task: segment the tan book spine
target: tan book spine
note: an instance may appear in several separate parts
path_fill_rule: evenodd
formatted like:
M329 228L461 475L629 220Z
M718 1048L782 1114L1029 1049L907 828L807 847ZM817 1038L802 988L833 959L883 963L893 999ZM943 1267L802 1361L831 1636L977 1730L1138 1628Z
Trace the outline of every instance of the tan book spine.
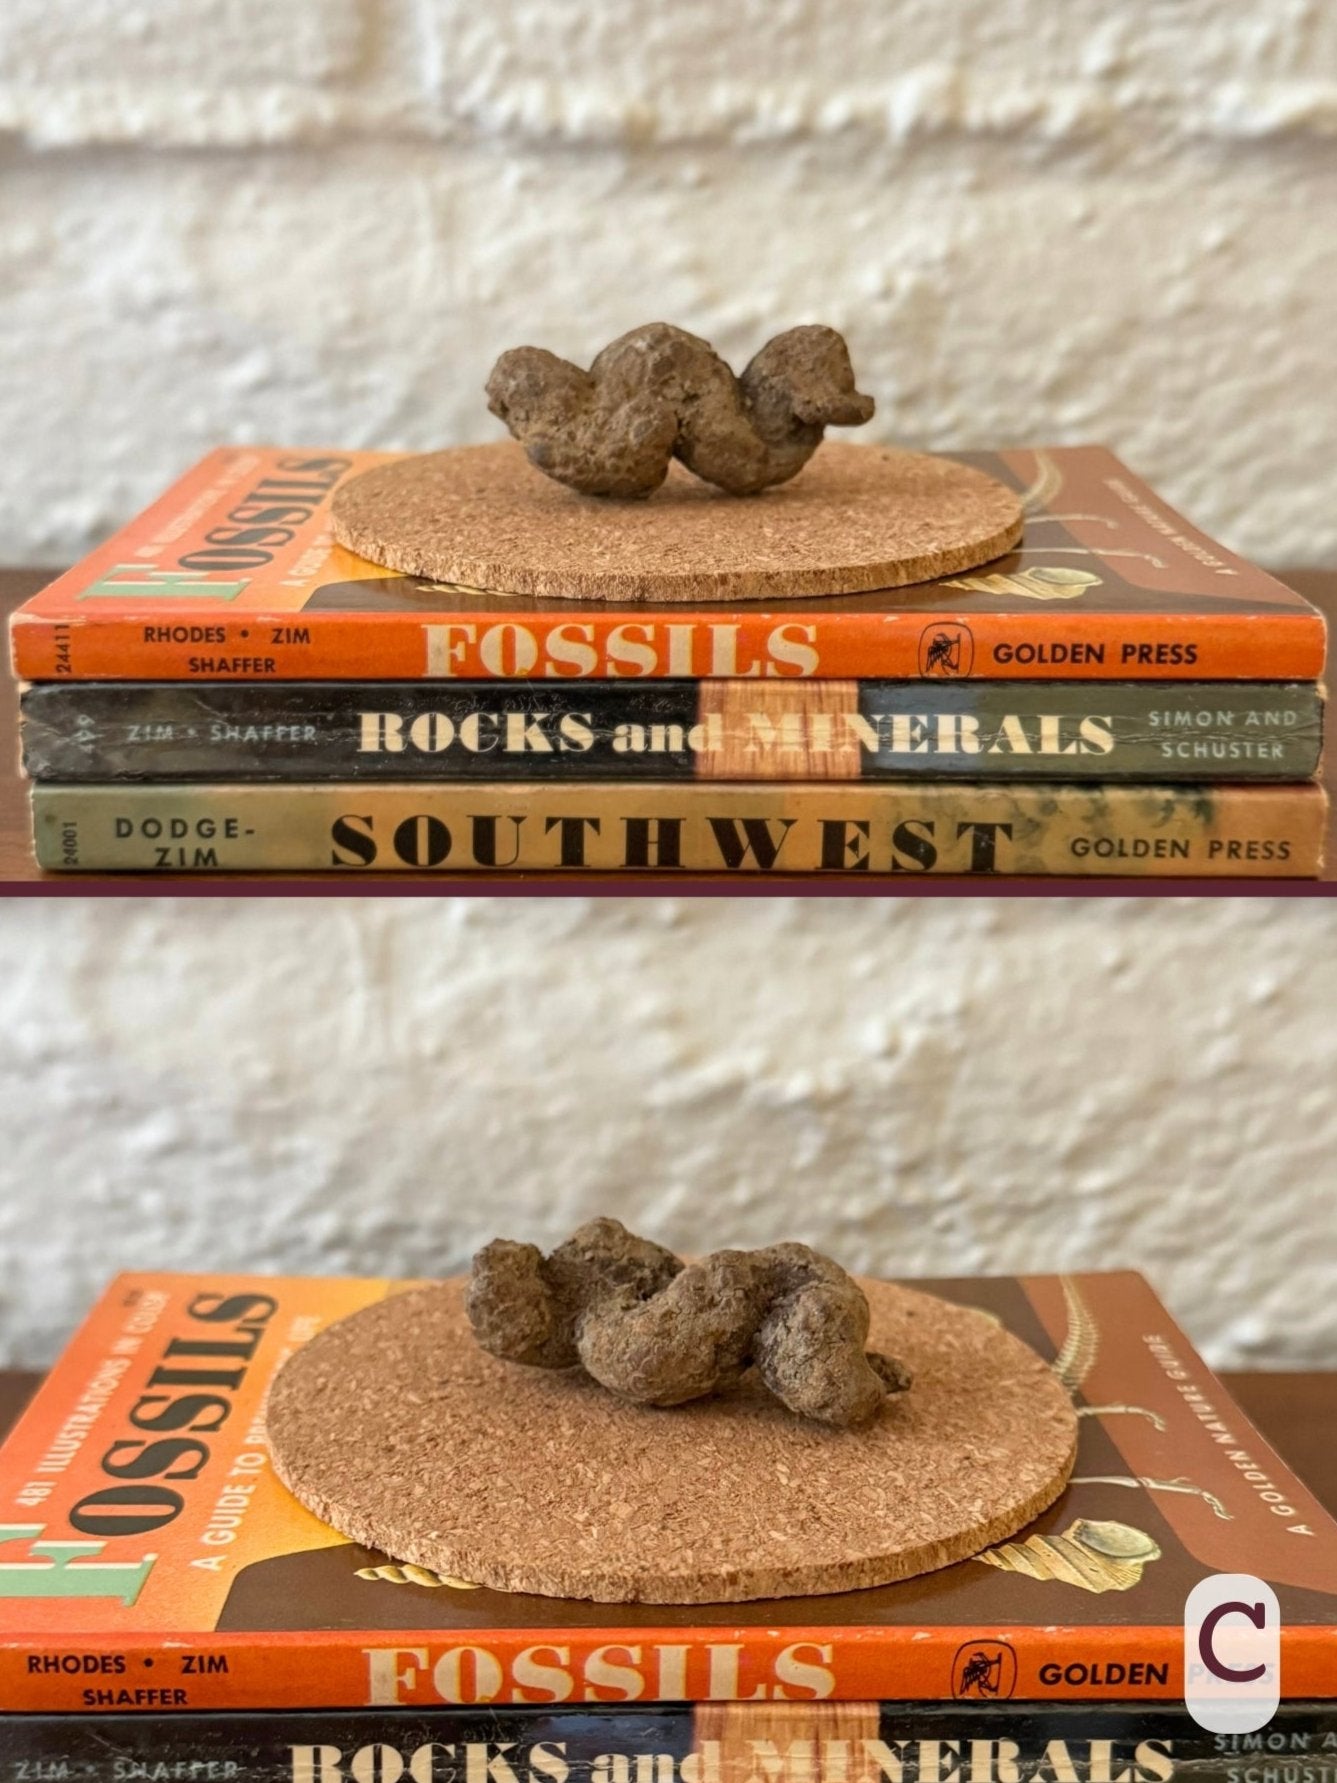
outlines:
M348 871L480 872L589 870L857 875L1028 875L1312 878L1321 867L1327 803L1319 784L1174 786L1153 784L917 783L755 784L337 783L36 786L33 795L35 840L41 867L80 871Z

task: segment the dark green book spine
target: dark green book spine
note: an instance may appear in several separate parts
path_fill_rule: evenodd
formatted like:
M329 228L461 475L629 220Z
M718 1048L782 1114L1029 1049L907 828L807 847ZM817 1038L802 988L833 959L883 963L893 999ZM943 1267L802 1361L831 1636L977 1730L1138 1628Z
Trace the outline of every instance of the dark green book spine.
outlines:
M781 1716L768 1704L551 1706L418 1710L34 1715L0 1716L0 1783L1178 1783L1331 1783L1337 1764L1337 1714L1332 1703L1284 1703L1270 1723L1252 1735L1217 1735L1203 1729L1175 1702L1038 1703L996 1700L941 1703L790 1703Z
M927 778L1077 781L1303 780L1315 772L1321 752L1323 696L1315 683L757 681L562 683L62 683L28 686L21 697L24 766L34 780L71 783L154 781L296 781L871 780Z

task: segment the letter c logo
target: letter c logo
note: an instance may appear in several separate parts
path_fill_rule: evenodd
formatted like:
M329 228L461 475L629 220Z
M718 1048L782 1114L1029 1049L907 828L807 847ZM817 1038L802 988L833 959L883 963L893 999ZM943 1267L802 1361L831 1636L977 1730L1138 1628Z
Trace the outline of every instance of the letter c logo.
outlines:
M1264 1676L1267 1668L1265 1662L1243 1669L1227 1666L1216 1653L1212 1642L1219 1622L1228 1615L1236 1614L1243 1615L1260 1631L1266 1628L1266 1605L1260 1601L1253 1604L1235 1601L1217 1604L1207 1612L1198 1632L1198 1651L1203 1663L1215 1677L1231 1682L1241 1683L1253 1682Z
M1281 1696L1281 1618L1277 1594L1268 1584L1250 1574L1213 1574L1201 1580L1188 1595L1184 1612L1183 1651L1184 1702L1196 1724L1216 1734L1253 1733L1266 1725L1276 1713Z

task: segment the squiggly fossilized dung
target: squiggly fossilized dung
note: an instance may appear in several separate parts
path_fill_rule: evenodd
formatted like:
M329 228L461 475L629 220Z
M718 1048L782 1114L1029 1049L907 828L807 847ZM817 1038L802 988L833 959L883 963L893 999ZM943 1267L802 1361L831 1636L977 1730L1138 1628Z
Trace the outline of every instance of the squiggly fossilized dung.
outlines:
M801 1243L784 1243L749 1252L724 1250L686 1266L668 1250L633 1235L615 1220L603 1218L585 1224L546 1258L536 1246L498 1239L484 1247L473 1260L467 1305L473 1333L484 1350L505 1360L546 1368L582 1367L606 1388L637 1403L666 1407L730 1389L754 1365L769 1390L797 1415L839 1426L861 1425L875 1418L888 1394L908 1388L909 1376L898 1362L864 1351L869 1329L869 1306L860 1288L837 1264Z
M487 382L488 405L524 446L531 463L555 480L588 494L619 497L647 496L663 483L673 456L695 474L734 495L753 494L794 477L821 443L826 425L858 426L873 416L874 399L857 391L847 346L838 331L816 324L789 329L767 342L737 378L706 341L668 324L652 323L621 336L600 352L587 372L543 349L524 346L501 354Z

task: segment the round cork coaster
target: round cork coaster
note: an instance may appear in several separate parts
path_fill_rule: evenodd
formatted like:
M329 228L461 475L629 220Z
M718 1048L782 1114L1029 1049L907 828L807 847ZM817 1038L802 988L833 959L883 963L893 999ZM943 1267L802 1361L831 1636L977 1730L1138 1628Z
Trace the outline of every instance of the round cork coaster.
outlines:
M833 1430L797 1420L759 1387L667 1410L630 1406L577 1371L543 1371L500 1362L475 1344L465 1315L462 1278L392 1296L331 1326L296 1353L275 1380L267 1413L275 1470L300 1501L343 1535L398 1559L495 1589L607 1602L704 1603L839 1591L881 1584L957 1562L1017 1532L1054 1501L1070 1476L1076 1445L1076 1414L1064 1386L1034 1352L987 1315L898 1285L864 1281L872 1312L871 1346L906 1362L915 1380L866 1431Z
M646 501L584 497L540 474L515 442L452 449L389 462L362 473L334 493L333 534L349 550L400 572L497 592L543 597L690 603L844 594L905 585L974 568L1005 553L1022 535L1022 508L1016 493L984 473L946 458L879 447L826 442L796 478L755 497L729 497L673 463L664 486Z

